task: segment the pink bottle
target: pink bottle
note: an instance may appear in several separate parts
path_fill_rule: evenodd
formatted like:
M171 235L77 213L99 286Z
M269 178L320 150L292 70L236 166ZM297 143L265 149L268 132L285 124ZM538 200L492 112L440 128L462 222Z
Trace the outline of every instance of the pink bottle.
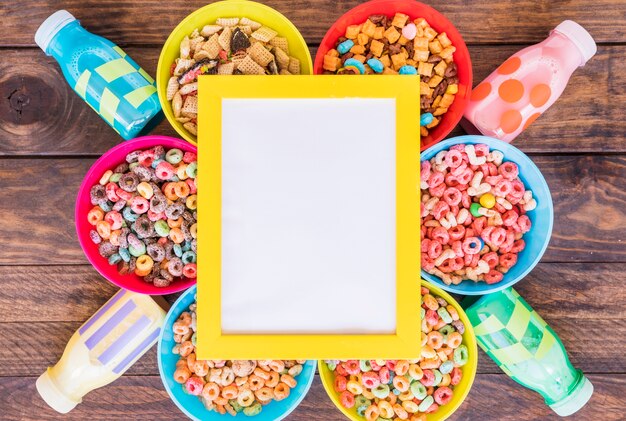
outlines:
M501 65L482 82L473 89L470 101L465 111L462 125L469 133L486 135L510 142L514 139L558 99L567 84L570 77L577 67L582 67L597 51L596 45L590 34L581 26L575 22L567 20L557 26L544 41L526 48L516 53Z

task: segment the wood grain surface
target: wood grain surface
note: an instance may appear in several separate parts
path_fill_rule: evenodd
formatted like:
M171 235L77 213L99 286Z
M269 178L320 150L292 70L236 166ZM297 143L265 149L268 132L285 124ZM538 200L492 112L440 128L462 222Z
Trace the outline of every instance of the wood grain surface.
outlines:
M33 36L38 25L55 10L65 8L74 14L88 30L116 42L148 72L154 75L162 43L179 21L207 0L133 1L97 0L26 0L1 2L0 77L0 420L130 420L181 420L185 418L168 397L158 376L155 348L148 352L117 382L88 394L81 405L64 417L54 412L40 398L33 387L37 376L58 360L71 334L117 290L88 265L76 239L74 227L74 202L82 178L96 158L122 140L69 89L56 62L35 46ZM626 297L626 121L626 6L623 0L569 1L539 0L493 1L437 0L429 3L455 23L468 45L472 59L475 85L517 50L544 39L549 31L564 19L573 19L586 27L599 43L598 52L583 68L576 70L560 100L515 141L515 145L529 153L544 175L552 191L555 213L553 236L543 260L516 288L559 334L575 366L585 372L596 388L590 403L571 418L578 420L623 420L626 391ZM451 420L559 420L542 401L540 396L514 383L480 350L478 372L472 391ZM293 21L307 40L313 56L324 33L339 16L361 1L357 0L263 0ZM346 418L333 406L317 377L308 395L288 420L299 421L338 421ZM177 136L165 120L152 133ZM459 127L450 136L465 134ZM171 303L178 295L167 296Z

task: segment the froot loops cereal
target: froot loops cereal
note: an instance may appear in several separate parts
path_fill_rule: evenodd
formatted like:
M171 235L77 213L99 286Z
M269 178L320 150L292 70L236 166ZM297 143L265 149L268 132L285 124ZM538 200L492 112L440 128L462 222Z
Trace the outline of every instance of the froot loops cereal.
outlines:
M134 273L158 287L165 287L178 278L196 278L197 189L196 184L197 158L194 153L174 149L166 150L161 145L149 149L133 151L126 156L127 161L104 173L98 183L90 188L90 200L93 207L86 216L93 228L90 232L90 239L98 245L100 256L107 258L110 265L116 265L120 274Z
M462 343L465 327L453 305L449 304L443 298L432 295L427 287L421 287L422 306L421 359L412 360L327 360L326 364L334 373L334 390L338 393L341 404L348 409L356 407L357 413L367 421L386 420L400 420L425 421L427 413L433 413L452 399L454 388L460 382L463 375L462 368L468 361L468 348Z
M166 97L171 103L176 120L182 123L184 128L193 135L197 136L198 90L197 76L207 74L230 75L285 75L300 74L300 61L289 54L289 44L287 39L279 36L278 32L246 17L218 18L215 23L206 25L200 31L196 28L190 35L185 37L180 45L180 55L171 67Z
M458 88L457 68L452 56L456 50L445 32L439 33L430 26L426 19L420 17L410 22L409 15L397 13L392 18L382 14L372 15L362 24L348 26L344 35L337 40L334 47L325 54L323 64L324 74L397 74L420 75L421 109L421 136L428 136L428 130L438 125L442 117L454 101Z
M182 313L173 325L174 339L176 343L172 353L180 355L173 377L175 381L181 385L186 393L197 396L208 410L216 411L221 414L229 413L234 416L241 412L248 416L254 416L262 412L262 406L274 401L279 401L288 397L297 384L297 378L302 371L305 360L211 360L203 361L197 360L195 352L197 323L196 308L197 304L193 302L187 311Z
M421 266L427 272L439 277L447 284L458 284L463 280L484 281L490 284L500 282L509 269L517 263L517 255L525 248L524 234L531 230L531 222L526 213L537 207L532 191L526 189L519 177L519 168L514 162L504 161L504 155L498 150L490 151L486 144L458 144L445 151L440 151L432 160L421 162Z

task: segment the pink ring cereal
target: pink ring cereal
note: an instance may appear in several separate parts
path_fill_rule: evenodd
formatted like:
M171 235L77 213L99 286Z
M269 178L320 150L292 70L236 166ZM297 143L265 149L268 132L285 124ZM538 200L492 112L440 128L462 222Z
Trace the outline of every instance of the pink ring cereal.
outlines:
M490 150L487 144L470 145L458 144L438 153L428 161L421 162L422 224L421 237L424 244L421 250L423 270L440 277L445 284L457 284L466 279L478 282L496 283L502 280L504 274L517 263L517 255L526 247L522 236L533 228L531 222L525 213L538 205L531 192L527 190L519 177L519 167L513 161L502 162L502 153Z

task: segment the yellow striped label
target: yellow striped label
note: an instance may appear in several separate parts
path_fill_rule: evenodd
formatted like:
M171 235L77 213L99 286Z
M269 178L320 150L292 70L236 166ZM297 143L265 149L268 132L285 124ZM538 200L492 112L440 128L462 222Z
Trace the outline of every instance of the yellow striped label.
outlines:
M120 77L136 72L136 69L127 61L123 57L106 63L96 68L95 71L108 83Z
M83 98L84 99L86 99L86 91L87 87L91 74L90 70L85 70L80 76L78 79L74 88L77 94Z
M138 71L150 84L154 84L155 82L153 78L146 72L141 67Z
M496 359L502 364L507 365L514 365L533 358L533 354L532 354L525 348L523 344L518 342L516 344L503 348L491 350L491 352Z
M500 320L493 314L483 321L477 326L474 328L475 336L481 336L489 334L494 333L504 328L504 326Z
M156 88L152 85L148 85L138 88L131 92L123 96L133 107L137 108L147 99L154 93L156 92Z
M521 340L528 327L529 321L530 323L531 313L521 301L516 301L514 309L509 321L506 326L506 328L516 340Z
M544 330L542 339L535 353L535 358L539 360L543 358L546 355L556 342L555 338L549 330Z
M109 89L105 88L102 95L99 108L101 117L106 120L111 126L113 126L118 105L119 105L120 101Z
M114 46L116 47L113 47L113 50L117 52L122 58L126 57L127 54L118 46Z

